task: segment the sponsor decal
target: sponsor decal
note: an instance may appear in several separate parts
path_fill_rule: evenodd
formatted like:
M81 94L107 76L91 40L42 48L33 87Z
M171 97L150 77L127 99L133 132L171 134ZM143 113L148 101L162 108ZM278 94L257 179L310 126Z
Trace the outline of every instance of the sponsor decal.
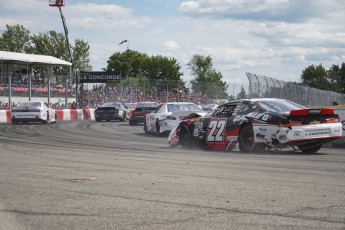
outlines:
M321 109L310 109L309 112L309 114L320 114L321 113Z
M265 139L265 135L258 133L257 133L256 137L259 139Z
M267 121L268 120L270 116L266 114L266 116L265 114L262 118L263 121Z
M267 130L267 128L260 127L259 130L259 131L264 132L268 131Z
M297 137L301 135L300 131L295 131L293 135L293 136Z
M237 140L237 136L227 136L226 139L228 142L232 142Z
M309 136L308 137L312 136L316 136L329 135L331 134L331 131L328 129L324 130L318 130L310 131L306 131L305 136Z

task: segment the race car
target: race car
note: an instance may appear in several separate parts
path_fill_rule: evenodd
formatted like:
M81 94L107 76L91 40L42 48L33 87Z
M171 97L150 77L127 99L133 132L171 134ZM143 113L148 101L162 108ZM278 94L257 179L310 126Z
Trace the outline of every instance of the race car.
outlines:
M159 105L153 112L146 114L144 121L144 133L152 133L158 136L162 135L164 133L168 133L186 116L192 113L195 113L201 116L207 114L195 104L190 102L169 102Z
M118 102L108 102L110 103L105 103L99 107L95 109L95 121L99 122L100 121L104 121L102 120L109 121L113 120L124 121L126 118L126 113L125 108L126 108L122 103Z
M26 123L33 122L38 122L46 124L49 123L55 123L56 121L56 113L54 109L50 108L46 102L40 101L25 101L27 102L22 102L20 103L16 106L12 108L11 113L11 120L12 124Z
M139 123L144 123L145 117L146 114L150 113L156 109L159 105L157 102L138 102L130 112L128 117L129 125L136 125Z
M323 144L337 139L342 137L342 125L338 115L334 114L334 110L330 108L308 108L285 99L263 98L258 99L245 99L229 102L218 107L212 112L202 117L192 114L179 123L169 134L168 141L170 147L180 145L185 148L198 147L204 149L220 150L225 151L260 152L267 150L282 150L284 149L309 153L314 153L320 150Z

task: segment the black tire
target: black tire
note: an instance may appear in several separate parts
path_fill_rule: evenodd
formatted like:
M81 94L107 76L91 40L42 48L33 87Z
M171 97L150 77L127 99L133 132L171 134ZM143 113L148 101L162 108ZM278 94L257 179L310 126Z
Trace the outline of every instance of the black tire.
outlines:
M143 128L145 133L148 133L148 130L146 124L146 120L145 118Z
M187 126L181 126L179 130L178 131L179 141L180 145L184 148L188 148L189 149L194 147L194 142L193 137L191 132L188 128Z
M126 119L126 111L125 113L124 111L123 116L121 120L121 121L125 121Z
M20 123L15 119L13 117L11 121L13 125L16 125Z
M157 136L161 136L160 129L159 121L157 119L155 127L155 133Z
M321 143L305 143L307 144L299 145L298 147L302 152L307 153L315 153L321 149L322 145Z
M241 152L252 152L254 149L255 145L255 141L253 128L251 124L248 124L244 126L240 129L238 140L239 142L239 148Z

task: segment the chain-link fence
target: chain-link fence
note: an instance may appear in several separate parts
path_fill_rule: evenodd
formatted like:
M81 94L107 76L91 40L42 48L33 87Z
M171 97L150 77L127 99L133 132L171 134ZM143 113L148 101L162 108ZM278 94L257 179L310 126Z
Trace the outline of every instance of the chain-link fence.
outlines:
M219 103L237 98L235 94L239 92L242 86L240 85L229 84L226 90L222 84L203 83L195 84L178 81L164 80L158 80L138 79L132 78L134 79L126 79L116 84L88 84L80 85L78 89L79 101L83 106L94 107L103 103L111 101L129 102L154 101L161 103L168 102L191 102L199 104Z
M0 78L0 95L4 107L8 103L11 98L6 99L5 97L23 97L23 100L27 100L31 97L39 97L43 100L49 96L55 99L62 99L58 101L63 101L67 92L67 97L78 101L78 108L86 106L94 108L106 102L117 101L125 102L156 101L161 103L165 102L186 101L193 102L197 104L221 103L230 100L236 99L241 89L248 87L238 84L215 84L207 82L197 83L156 79L133 78L121 80L118 84L101 84L85 83L72 86L68 84L61 83L66 78L63 76L52 76L50 90L48 90L49 80L48 75L35 75L30 77L26 74L12 74L2 74ZM30 85L30 78L31 80L31 88Z
M249 80L249 98L281 98L290 100L303 105L314 106L326 106L331 105L335 102L339 104L345 104L345 94L336 93L331 91L327 91L303 86L296 83L286 82L268 77L256 75L257 74L247 73L247 76Z

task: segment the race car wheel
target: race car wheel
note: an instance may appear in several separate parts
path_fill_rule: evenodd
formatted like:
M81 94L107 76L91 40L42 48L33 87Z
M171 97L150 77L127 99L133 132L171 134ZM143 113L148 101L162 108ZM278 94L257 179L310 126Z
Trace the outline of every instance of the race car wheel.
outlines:
M156 122L155 133L158 137L159 136L161 135L160 131L160 127L158 119Z
M145 118L143 128L145 133L148 133L148 130L146 124L146 120Z
M255 146L254 135L254 133L253 128L251 124L248 124L244 126L240 129L238 140L239 138L239 148L241 152L252 152Z
M308 144L299 145L298 147L302 152L307 153L315 153L321 149L322 145L321 143L306 143Z
M124 121L126 120L126 113L124 111L123 116L121 120Z
M194 143L192 134L188 128L189 127L183 126L181 126L178 132L179 140L179 142L183 148L192 148Z

